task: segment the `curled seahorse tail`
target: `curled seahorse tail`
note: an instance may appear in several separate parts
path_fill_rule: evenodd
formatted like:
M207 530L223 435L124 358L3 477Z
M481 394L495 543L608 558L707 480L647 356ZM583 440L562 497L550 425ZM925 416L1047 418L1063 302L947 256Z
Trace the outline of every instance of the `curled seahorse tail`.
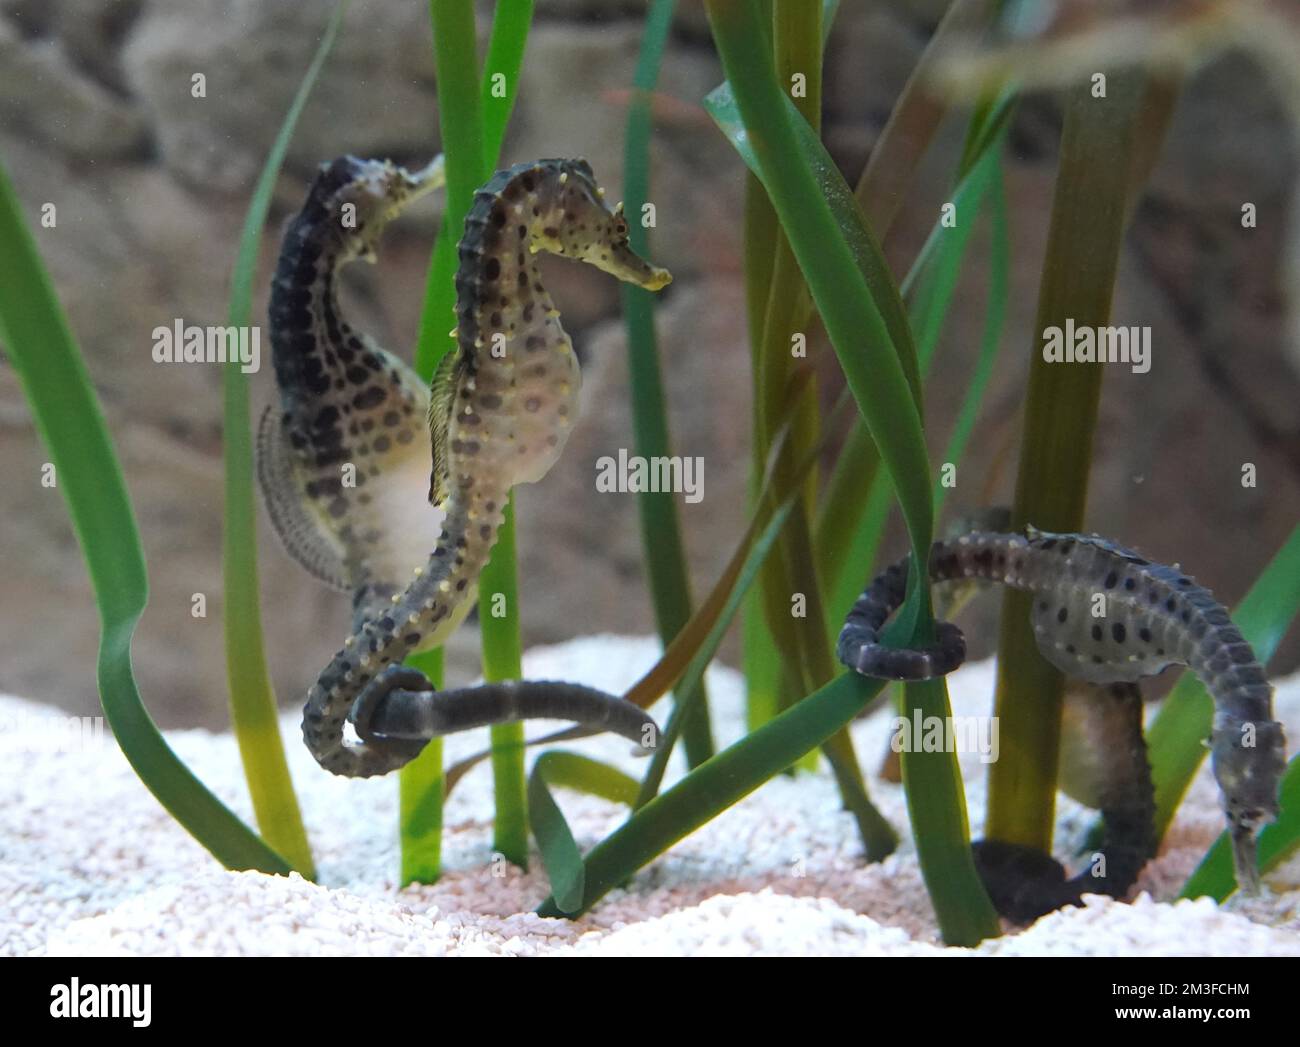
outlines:
M905 559L892 565L875 578L850 611L837 643L837 655L842 663L860 673L871 677L895 680L922 680L945 675L960 666L965 658L965 639L959 628L950 622L935 622L935 644L921 648L891 648L880 643L880 632L889 616L901 606L905 597L910 559Z
M467 688L437 692L394 691L376 711L368 730L386 739L427 741L431 738L479 727L531 719L567 720L595 730L613 732L648 748L656 747L660 729L651 717L632 703L593 688L568 682L527 680L489 683Z
M491 552L502 519L500 513L484 514L460 490L449 497L443 531L427 564L401 594L391 600L387 609L377 611L356 629L310 689L303 719L304 742L322 767L342 776L365 777L387 773L402 766L420 752L418 746L375 740L349 744L343 737L343 727L355 704L372 690L386 686L378 677L388 667L400 664L409 653L429 646L468 600L468 593Z

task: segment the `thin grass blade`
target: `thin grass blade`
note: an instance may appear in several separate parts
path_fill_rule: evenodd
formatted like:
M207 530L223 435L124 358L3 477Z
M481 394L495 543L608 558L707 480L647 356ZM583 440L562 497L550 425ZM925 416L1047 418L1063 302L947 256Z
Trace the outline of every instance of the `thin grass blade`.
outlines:
M239 367L226 367L223 372L223 450L225 485L223 525L223 625L231 718L259 826L268 841L306 877L315 877L312 856L288 770L264 648L258 579L253 460L248 378ZM262 168L245 220L232 276L229 324L240 329L250 324L252 289L259 249L276 182L296 125L337 34L348 5L345 1L338 3Z
M897 490L917 564L927 562L933 521L928 465L921 426L921 397L915 355L892 338L885 311L899 308L897 288L877 300L862 273L872 256L855 256L854 246L871 237L861 217L851 226L841 225L814 172L831 178L837 196L851 196L831 163L818 164L820 143L812 150L801 142L797 128L802 122L779 86L762 44L755 5L737 0L705 0L714 37L763 181L797 258L853 394ZM970 863L961 806L934 817L940 804L953 804L952 782L959 782L954 754L914 763L914 787L937 799L935 807L913 809L927 814L927 821L914 823L915 836L927 838L929 856L966 855L960 859L922 866L946 940L967 942L997 933L997 920ZM912 644L933 642L933 623L927 584L917 584L914 570L906 601L896 621L899 637ZM937 685L941 698L930 711L947 710L946 690L940 680ZM813 700L809 697L768 725L779 723Z
M1131 72L1111 72L1105 100L1092 97L1090 83L1068 90L1060 161L1036 321L1012 525L1018 529L1030 524L1051 531L1075 532L1083 529L1088 477L1104 364L1054 365L1038 349L1041 332L1070 320L1078 326L1104 326L1108 323L1130 188L1129 164L1142 98L1142 76ZM1050 851L1059 750L1063 677L1040 656L1029 623L1030 597L1011 590L1003 599L998 656L996 712L1003 729L1002 757L990 766L987 837Z
M623 199L630 218L630 246L642 257L651 257L648 228L639 219L649 196L651 117L650 96L657 84L662 57L675 9L675 0L654 0L647 15L625 133ZM628 341L630 392L635 451L645 461L672 456L665 397L657 346L654 316L656 295L644 289L623 283L620 289ZM692 615L692 602L689 577L676 502L671 491L648 491L638 494L644 564L659 634L666 647ZM699 699L679 691L676 701L689 702L694 711L685 726L684 746L689 766L696 766L714 753L707 696L702 678L693 684L701 690Z
M0 337L24 391L36 428L49 454L58 490L63 494L93 587L101 624L97 673L102 706L117 742L141 781L176 820L227 868L287 874L292 865L223 805L177 757L157 728L141 700L131 665L131 647L134 631L148 599L147 573L136 523L115 452L85 364L72 335L6 172L0 167Z
M482 125L483 162L481 178L486 178L497 165L505 131L517 97L519 77L534 8L533 0L501 0L496 7L479 90ZM400 772L400 823L402 882L434 882L440 874L443 789L443 745L439 738L427 745L418 758ZM427 381L444 353L455 348L451 339L438 330L437 316L445 311L449 324L455 308L454 271L457 260L456 246L463 225L464 209L455 215L450 197L431 261L415 357L417 372ZM440 649L407 660L438 687L443 682L443 655ZM509 838L517 844L521 832L517 803L511 807ZM520 771L509 775L516 797ZM512 740L508 733L502 741L508 746Z
M585 868L571 830L552 794L552 789L561 786L630 806L636 800L638 784L635 779L614 768L580 754L564 751L549 751L540 755L535 762L528 783L530 817L532 828L557 907L566 914L576 912L581 906L585 891Z

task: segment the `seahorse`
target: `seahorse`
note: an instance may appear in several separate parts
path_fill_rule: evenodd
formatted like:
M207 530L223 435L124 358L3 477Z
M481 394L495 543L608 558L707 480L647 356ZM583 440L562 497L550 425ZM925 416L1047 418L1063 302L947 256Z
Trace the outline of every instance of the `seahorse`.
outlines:
M1230 835L1238 884L1249 893L1259 889L1254 840L1259 827L1276 817L1286 749L1283 729L1272 715L1272 689L1252 649L1212 594L1174 567L1154 563L1130 549L1095 535L1049 533L1028 527L1026 534L977 532L933 543L927 571L932 582L974 580L1001 584L1033 593L1032 627L1042 656L1068 677L1094 686L1093 728L1109 739L1106 766L1129 778L1130 788L1115 790L1103 805L1111 850L1127 850L1118 872L1101 883L1085 874L1068 881L1051 857L991 839L977 844L975 853L995 901L1006 915L1023 920L1077 900L1085 890L1125 894L1149 853L1133 866L1136 853L1155 846L1150 827L1150 784L1141 732L1136 681L1176 664L1189 667L1207 687L1216 709L1211 738L1212 761ZM966 657L961 630L949 622L936 623L936 643L924 649L889 648L880 642L880 628L905 597L910 558L880 573L850 611L839 638L837 655L846 666L871 677L899 680L927 679L953 671ZM1095 595L1104 595L1105 617L1092 616ZM1108 711L1104 691L1113 699Z
M437 645L458 625L475 601L477 580L497 537L512 486L542 479L561 452L577 413L580 376L577 360L534 257L544 251L590 263L615 277L655 291L669 284L671 275L633 253L621 205L610 211L586 160L550 159L520 164L498 173L475 194L465 221L456 277L456 348L443 359L426 396L409 368L349 328L340 317L333 290L336 270L354 257L373 258L378 234L399 208L443 181L439 161L413 175L388 163L346 157L324 166L286 232L270 305L273 352L283 408L279 421L269 414L262 427L259 475L278 530L297 559L313 573L355 593L353 631L308 692L303 721L304 742L321 765L336 774L361 777L389 773L417 755L427 738L382 731L386 697L434 691L423 675L399 665L408 654ZM544 715L547 707L633 730L631 709L612 714L588 689L532 682L484 695L504 715ZM428 443L415 439L414 418L427 411ZM341 466L355 464L357 487L349 490L340 478ZM438 533L431 510L412 489L445 513ZM359 740L344 738L350 720Z
M260 485L271 519L289 554L318 579L354 595L354 619L359 623L387 604L425 558L438 524L425 492L432 459L427 430L429 392L409 366L344 320L336 295L337 272L354 257L374 261L377 242L387 222L412 201L440 187L444 181L442 157L413 175L390 163L362 160L347 156L322 165L298 214L287 225L271 290L269 314L272 357L281 403L265 410L259 430L257 462Z

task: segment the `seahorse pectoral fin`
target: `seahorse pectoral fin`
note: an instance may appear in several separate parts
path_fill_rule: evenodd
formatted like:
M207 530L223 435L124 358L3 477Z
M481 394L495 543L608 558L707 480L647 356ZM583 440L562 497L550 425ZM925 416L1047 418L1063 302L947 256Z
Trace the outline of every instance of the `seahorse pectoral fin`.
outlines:
M337 589L346 590L351 588L343 550L335 537L315 515L305 494L279 414L273 406L268 406L260 419L256 449L256 470L264 501L275 529L289 555L314 576Z
M449 441L450 424L456 390L460 382L464 368L464 358L460 352L452 351L444 356L434 373L429 390L428 425L432 449L432 468L428 501L435 506L443 506L449 493L450 474Z

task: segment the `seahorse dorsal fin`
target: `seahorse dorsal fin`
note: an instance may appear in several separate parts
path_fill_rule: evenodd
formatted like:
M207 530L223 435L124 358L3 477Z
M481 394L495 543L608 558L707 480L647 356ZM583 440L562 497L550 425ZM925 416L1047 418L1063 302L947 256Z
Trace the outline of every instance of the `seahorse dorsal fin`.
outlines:
M287 552L311 574L336 589L347 590L351 588L342 550L333 536L314 515L304 494L283 427L274 406L267 406L259 425L256 453L257 476L271 520Z
M435 506L442 506L449 494L449 429L455 394L462 368L463 354L457 349L446 354L440 362L430 383L430 397L428 421L432 448L432 469L430 485L429 502Z

